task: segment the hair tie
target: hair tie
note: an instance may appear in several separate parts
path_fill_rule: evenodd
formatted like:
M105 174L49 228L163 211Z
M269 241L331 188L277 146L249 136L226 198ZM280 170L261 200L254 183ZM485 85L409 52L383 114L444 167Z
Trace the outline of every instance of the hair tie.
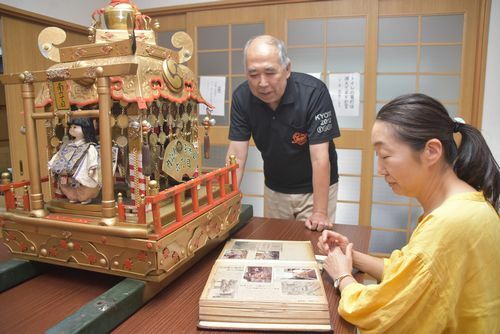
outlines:
M454 120L454 125L453 132L455 133L460 132L460 129L463 124L466 124L465 120L463 118L459 117L456 117L452 120Z

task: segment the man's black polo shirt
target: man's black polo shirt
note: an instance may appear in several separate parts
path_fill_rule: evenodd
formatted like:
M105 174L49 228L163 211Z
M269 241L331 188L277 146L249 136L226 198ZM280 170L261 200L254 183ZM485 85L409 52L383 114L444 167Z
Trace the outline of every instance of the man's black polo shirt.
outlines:
M229 133L229 139L233 141L248 141L252 136L263 157L265 181L266 186L275 191L290 194L309 193L313 192L312 177L312 168L310 156L309 145L330 142L329 151L331 169L330 176L330 185L338 182L337 156L334 144L332 139L340 135L333 105L326 85L321 81L311 76L305 74L292 72L287 81L287 85L279 106L274 111L265 103L253 95L250 90L247 82L242 83L233 93L231 112L231 121Z

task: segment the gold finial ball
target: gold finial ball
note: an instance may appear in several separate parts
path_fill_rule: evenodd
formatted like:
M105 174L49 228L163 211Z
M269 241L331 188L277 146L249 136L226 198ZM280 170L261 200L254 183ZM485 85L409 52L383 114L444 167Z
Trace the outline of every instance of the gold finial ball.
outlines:
M150 195L154 195L158 194L159 185L157 181L155 180L150 180L148 183L148 194Z
M134 7L129 3L122 2L124 3L110 4L104 8L104 18L106 25L107 29L114 29L125 30L129 29L134 17L135 11Z
M100 66L96 68L96 75L101 76L103 75L104 71L103 67Z
M2 172L1 174L1 178L2 180L6 179L9 180L10 178L10 174L7 172Z
M160 29L160 24L158 20L156 18L153 23L153 29L157 31Z

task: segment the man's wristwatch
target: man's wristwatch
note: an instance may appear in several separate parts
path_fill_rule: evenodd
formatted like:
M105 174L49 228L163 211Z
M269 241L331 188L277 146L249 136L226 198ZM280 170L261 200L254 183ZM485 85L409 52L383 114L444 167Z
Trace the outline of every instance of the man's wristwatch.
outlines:
M352 278L354 277L350 274L343 274L341 275L334 280L334 288L338 290L341 282L344 278L348 277L352 277Z

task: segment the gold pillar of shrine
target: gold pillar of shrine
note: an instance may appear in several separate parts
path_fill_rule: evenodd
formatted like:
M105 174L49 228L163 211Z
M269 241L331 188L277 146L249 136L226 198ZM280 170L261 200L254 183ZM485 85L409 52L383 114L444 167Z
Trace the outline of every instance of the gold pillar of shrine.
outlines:
M30 199L31 203L31 215L38 217L44 217L48 215L48 211L44 208L44 204L39 167L39 162L40 160L37 148L37 139L35 120L32 116L34 113L34 87L32 78L32 74L28 72L25 72L20 75L20 79L23 81L22 88L22 94L26 135L29 170L31 185Z

